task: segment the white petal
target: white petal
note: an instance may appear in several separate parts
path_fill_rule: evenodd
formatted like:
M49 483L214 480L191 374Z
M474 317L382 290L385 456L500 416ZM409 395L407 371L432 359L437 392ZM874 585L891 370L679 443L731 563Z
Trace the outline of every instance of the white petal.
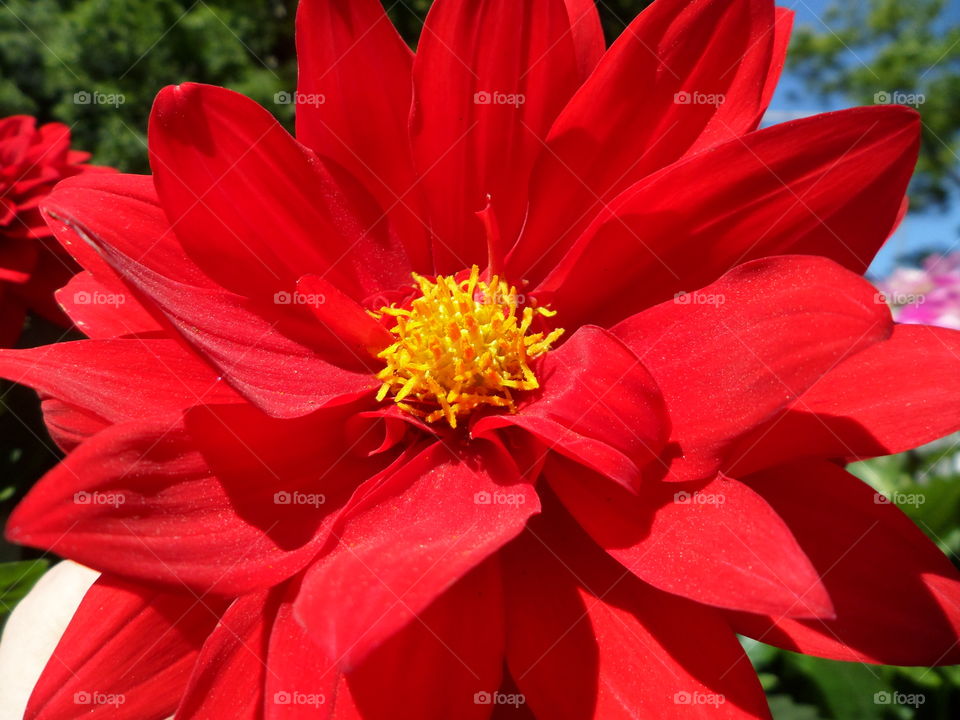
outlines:
M70 561L63 561L50 569L16 607L9 617L0 640L0 720L21 720L31 693L41 673L88 589L99 576L98 572Z

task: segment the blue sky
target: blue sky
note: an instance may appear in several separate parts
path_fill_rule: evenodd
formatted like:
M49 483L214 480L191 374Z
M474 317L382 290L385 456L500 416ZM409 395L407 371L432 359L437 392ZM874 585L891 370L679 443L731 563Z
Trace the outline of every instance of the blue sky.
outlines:
M878 276L886 275L893 266L897 257L921 249L942 250L960 250L960 202L954 202L946 212L911 213L878 256L871 268L871 274ZM848 107L843 101L824 101L811 95L797 77L785 72L770 107L768 122L782 122L795 115L805 115ZM792 8L796 14L796 25L808 24L821 32L827 28L821 20L822 13L829 4L828 0L780 0L779 4ZM948 13L953 16L960 17L960 2L950 2ZM850 62L860 62L851 53Z

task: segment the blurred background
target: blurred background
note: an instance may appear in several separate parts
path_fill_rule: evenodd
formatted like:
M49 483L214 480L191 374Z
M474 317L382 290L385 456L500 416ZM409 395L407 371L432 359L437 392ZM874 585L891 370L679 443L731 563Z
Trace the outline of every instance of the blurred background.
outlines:
M296 71L293 31L295 0L0 0L0 117L22 113L66 123L72 129L75 148L94 152L94 162L130 172L148 172L144 132L151 104L160 87L189 80L225 86L254 97L292 128L293 106L283 98L295 89ZM885 292L899 320L960 326L960 0L785 0L797 15L789 62L764 123L768 125L854 105L895 103L915 106L924 120L921 156L911 190L911 212L870 269L873 281ZM960 668L894 668L832 662L801 656L752 642L747 647L766 688L776 720L931 718L960 718ZM857 464L850 469L899 504L958 565L960 537L960 437L951 437L910 453ZM27 389L3 383L0 387L0 523L35 480L60 458L42 426L36 397ZM44 571L50 558L0 541L0 621ZM644 0L597 0L609 42L649 3ZM413 47L430 0L387 1L393 19ZM32 317L19 345L34 346L65 338L63 331ZM883 572L883 558L877 558L876 572Z

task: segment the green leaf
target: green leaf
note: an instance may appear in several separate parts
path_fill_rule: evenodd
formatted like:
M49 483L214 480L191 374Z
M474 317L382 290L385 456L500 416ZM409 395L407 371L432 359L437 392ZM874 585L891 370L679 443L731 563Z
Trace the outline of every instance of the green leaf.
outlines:
M46 571L50 565L48 560L34 560L0 563L0 616L6 615L23 598Z
M892 671L887 667L832 661L791 653L785 658L791 669L802 674L809 682L816 686L831 717L844 718L867 718L882 717L885 707L876 700L878 693L889 693L894 689L891 683Z
M774 647L744 636L737 637L755 668L758 670L764 669L770 665L778 655L779 651Z
M775 720L825 720L814 706L799 704L789 696L785 695L773 695L768 698L771 714Z

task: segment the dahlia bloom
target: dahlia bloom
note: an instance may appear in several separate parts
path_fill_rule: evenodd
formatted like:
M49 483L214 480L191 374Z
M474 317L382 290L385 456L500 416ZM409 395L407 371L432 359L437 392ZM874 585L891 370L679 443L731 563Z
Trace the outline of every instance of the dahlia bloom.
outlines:
M895 320L903 323L935 325L960 330L960 253L952 253L947 255L933 254L924 259L922 267L897 267L889 276L877 284L891 305Z
M394 31L377 0L303 0L298 17L299 78L296 140L254 102L222 88L188 84L161 91L148 127L152 176L95 175L63 182L43 206L52 228L84 269L67 286L116 301L64 306L89 340L0 354L0 373L38 389L51 433L68 457L33 489L8 522L7 536L100 571L33 690L26 718L70 718L82 709L109 718L560 718L769 717L764 694L735 633L815 656L869 663L941 665L960 661L960 574L900 510L842 469L845 462L904 450L960 429L960 332L923 326L898 326L862 273L899 220L918 145L919 117L906 107L857 108L757 130L783 61L792 16L766 0L657 0L605 51L594 5L586 0L435 1L414 57Z
M65 178L100 168L86 165L90 153L70 150L70 129L59 123L50 123L37 127L35 118L28 116L14 116L0 119L0 346L9 346L19 334L26 311L31 309L54 321L66 321L53 299L53 292L65 284L78 268L55 240L40 211L40 204L56 183Z

